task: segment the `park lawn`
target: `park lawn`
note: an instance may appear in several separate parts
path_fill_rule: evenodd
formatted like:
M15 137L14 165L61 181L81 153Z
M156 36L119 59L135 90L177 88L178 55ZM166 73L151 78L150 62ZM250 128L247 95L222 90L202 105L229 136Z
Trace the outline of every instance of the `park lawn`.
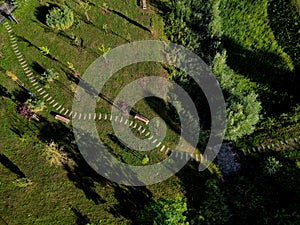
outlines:
M17 166L33 184L21 188L17 181L18 173L14 173L4 166L0 166L0 191L1 195L0 210L1 218L9 224L85 224L89 222L105 224L127 224L136 218L136 214L150 198L172 197L177 193L182 193L181 182L179 178L175 176L162 183L144 188L133 188L112 184L104 178L95 179L85 172L86 167L82 165L82 159L76 153L77 149L64 136L70 135L70 127L57 122L49 113L54 109L50 107L38 114L42 117L41 123L24 121L15 111L15 100L24 92L4 74L8 70L17 75L29 90L33 90L12 49L9 37L4 26L0 25L0 49L4 57L0 59L1 105L0 153L10 162ZM71 29L61 33L49 29L43 23L39 10L45 10L46 1L40 2L32 0L22 1L18 1L19 8L13 14L20 20L19 24L10 24L18 41L18 46L29 66L38 78L41 70L52 68L59 73L60 78L49 85L48 93L56 98L59 103L71 108L75 83L67 77L72 73L67 66L67 62L72 62L81 74L101 54L98 49L103 43L105 47L114 48L129 41L155 39L166 40L163 34L163 19L151 9L146 12L136 5L136 1L131 1L127 4L123 1L114 0L107 2L109 9L119 12L106 14L97 5L102 5L103 1L94 1L89 14L92 24L85 23L84 12L75 1L65 1L75 13L77 23ZM127 67L115 75L107 84L103 94L112 98L129 82L139 77L151 75L167 77L167 73L160 64L153 63L143 63ZM99 128L99 134L103 142L115 150L120 159L133 164L140 164L143 154L137 156L125 151L107 136L114 133L109 123L100 123ZM54 166L49 164L44 153L45 145L53 140L66 148L71 154L69 163L63 166ZM134 107L137 111L149 118L165 113L163 109L155 110L145 101L141 101ZM165 144L171 147L175 146L179 136L169 127ZM166 156L156 149L149 153L150 163L155 163ZM100 98L97 108L98 112L108 112L112 106ZM42 54L38 48L46 45L50 50L50 54L55 57L56 61ZM74 36L82 39L84 47L80 50L72 44ZM138 22L141 26L151 28L153 34L131 23L126 17ZM107 24L109 30L107 34L102 28L102 24ZM152 17L152 27L148 24ZM137 199L142 199L139 205Z

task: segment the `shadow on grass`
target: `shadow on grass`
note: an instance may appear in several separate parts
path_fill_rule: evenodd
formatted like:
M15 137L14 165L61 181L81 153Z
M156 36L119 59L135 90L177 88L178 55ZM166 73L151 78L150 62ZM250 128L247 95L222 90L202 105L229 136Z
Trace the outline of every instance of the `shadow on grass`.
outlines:
M230 67L238 73L247 77L251 80L267 87L270 90L262 90L260 94L260 100L269 115L278 115L284 112L288 112L295 104L300 102L298 90L298 84L296 81L296 73L288 71L283 68L284 63L281 58L274 54L258 50L252 51L247 50L230 39L224 37L223 40L225 48L229 49L227 63Z
M72 211L76 217L76 224L79 225L86 225L91 223L90 218L89 220L88 216L84 215L77 209L72 206L70 206L70 207Z
M1 164L11 171L12 172L16 174L19 178L24 178L26 177L24 173L20 170L18 166L16 165L8 158L3 154L0 154L0 164Z
M8 92L7 88L6 88L0 84L0 96L4 97L11 98L11 94Z
M109 10L113 13L121 17L130 23L138 27L139 27L139 28L151 33L151 32L152 31L143 25L132 19L131 19L125 15L115 10Z
M115 183L114 188L115 193L115 197L118 201L118 204L109 209L109 212L113 214L115 216L122 216L132 221L133 224L135 224L134 222L142 209L143 209L146 204L150 202L152 195L150 191L145 187L136 187L130 186L116 185Z

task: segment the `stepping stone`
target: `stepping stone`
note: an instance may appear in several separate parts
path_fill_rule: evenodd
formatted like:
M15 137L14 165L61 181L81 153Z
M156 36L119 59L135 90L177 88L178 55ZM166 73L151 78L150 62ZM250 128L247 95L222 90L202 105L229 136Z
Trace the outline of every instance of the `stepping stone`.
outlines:
M180 159L182 160L183 158L183 152L179 152L181 153L181 155Z
M141 125L138 129L139 132L143 127Z
M130 128L133 123L133 121L131 121L129 125Z
M128 123L128 119L126 119L124 123L126 125Z
M101 120L102 114L100 112L99 115L98 119Z
M80 120L82 115L81 112L78 118L78 120Z
M68 108L64 114L65 115L69 112ZM69 116L70 116L70 115L69 114Z
M75 119L77 115L77 112L75 112L74 116L73 114L73 119Z
M48 92L47 94L42 97L45 98L48 96Z
M136 122L133 128L136 128L137 124Z
M89 112L89 120L91 120L91 114Z
M104 119L105 120L107 120L107 114L105 114Z
M188 161L190 157L188 153L186 151L186 161Z
M52 99L52 96L51 96L45 101L50 101L48 100Z
M154 137L152 136L147 139L150 140Z
M65 108L62 108L60 111L61 114L63 112Z
M37 82L31 85L35 86L39 83ZM37 88L40 86L36 87Z
M162 152L164 150L165 146L164 144L160 150Z
M39 94L42 95L46 92L44 89L44 91Z
M110 117L110 122L112 120L113 116L111 114Z
M147 137L148 136L152 133L148 132L145 136Z
M161 144L161 142L159 142L156 146L157 149Z
M97 116L95 112L94 114L94 120L96 120L96 116Z
M55 100L52 100L49 104L51 105Z
M156 139L151 143L155 144L157 141L157 139Z
M115 116L115 123L117 121L118 117L119 116Z
M69 117L72 117L70 116L74 113L73 112L72 110L69 114Z
M55 109L58 110L63 106L60 105Z
M57 101L53 106L54 108L57 104L58 105Z
M122 123L123 119L122 115L121 118L119 122Z
M196 154L196 161L200 162L199 161L199 154Z
M84 120L86 120L86 114L84 113L83 121Z

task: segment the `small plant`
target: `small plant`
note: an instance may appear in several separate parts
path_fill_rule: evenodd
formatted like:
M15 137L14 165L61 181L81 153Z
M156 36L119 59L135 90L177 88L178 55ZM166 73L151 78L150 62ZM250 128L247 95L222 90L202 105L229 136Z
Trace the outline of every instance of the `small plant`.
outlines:
M18 180L17 178L15 182L13 182L15 186L23 188L24 187L30 186L34 184L33 183L29 178L19 178Z
M67 64L68 68L73 71L77 71L76 70L73 63L72 63L68 61Z
M90 3L89 1L81 1L79 2L80 8L81 8L85 10L85 14L87 21L90 21L89 14L88 16L88 12L91 8Z
M37 112L41 111L46 107L44 102L42 100L34 99L28 99L25 103L32 111L33 112Z
M49 11L49 12L46 16L46 24L50 27L54 29L61 30L65 30L69 28L73 25L74 21L74 15L71 9L66 6L63 6L59 7L55 7Z
M50 49L46 46L43 46L39 47L40 51L45 55L49 55L50 53Z
M142 160L142 165L145 165L149 163L149 158L146 154Z
M110 47L106 48L103 43L98 49L99 51L103 56L104 57L108 54L111 49Z
M53 69L48 69L42 74L40 75L42 75L42 79L47 81L48 82L53 82L53 81L58 79L59 78L58 74L53 71Z
M104 33L108 34L108 24L103 24L102 29L106 32Z
M269 175L272 175L279 171L279 170L283 165L277 160L275 159L277 158L270 156L272 157L268 157L265 163L264 168L264 172Z
M26 104L21 103L19 104L18 104L16 109L17 113L21 115L24 118L28 120L31 120L32 117L33 119L34 113L30 107Z
M64 151L63 153L63 147L59 147L58 144L52 141L52 142L46 145L45 148L44 155L45 155L47 160L49 161L50 165L60 166L65 161L67 161L67 155Z

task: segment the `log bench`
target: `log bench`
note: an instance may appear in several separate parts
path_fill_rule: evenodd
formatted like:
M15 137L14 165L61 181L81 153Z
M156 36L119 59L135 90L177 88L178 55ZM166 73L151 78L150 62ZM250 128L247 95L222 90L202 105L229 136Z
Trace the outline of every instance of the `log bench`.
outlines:
M134 118L139 120L143 122L147 125L149 122L150 121L146 118L138 114L136 114Z
M55 119L59 120L66 123L67 125L70 121L70 120L64 117L57 114L55 117Z

